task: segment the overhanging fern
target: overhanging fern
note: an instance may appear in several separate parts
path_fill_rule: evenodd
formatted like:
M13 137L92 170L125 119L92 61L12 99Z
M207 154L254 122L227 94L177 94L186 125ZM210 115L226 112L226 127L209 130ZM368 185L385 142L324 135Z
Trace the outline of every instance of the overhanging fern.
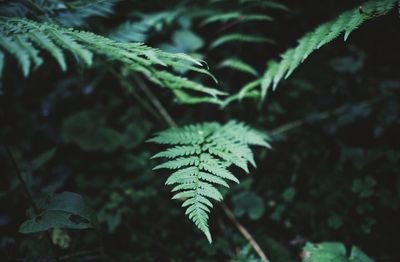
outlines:
M67 70L67 65L64 50L66 50L73 54L78 61L88 66L93 65L93 55L98 54L119 62L133 71L141 72L151 81L162 87L166 87L177 93L182 97L193 98L189 92L195 93L194 97L203 99L203 102L219 103L219 96L225 93L192 81L184 77L165 71L169 68L184 68L201 73L210 75L210 73L202 67L202 62L182 53L173 54L149 47L139 43L120 43L105 37L88 32L69 29L53 24L35 22L27 19L13 18L0 18L0 65L4 64L4 56L2 50L8 52L17 59L22 68L24 76L28 76L32 67L36 68L42 65L44 60L40 55L40 49L48 52L56 59L62 70ZM199 98L198 94L203 94Z
M160 144L170 145L170 148L153 156L153 158L167 158L168 161L157 166L153 169L166 169L173 170L173 172L166 181L166 185L174 185L172 191L174 194L173 199L184 199L182 207L186 208L186 214L205 235L210 242L212 242L208 224L209 214L213 205L210 200L222 201L223 197L215 186L222 186L229 187L228 181L240 183L236 176L228 169L233 165L242 169L247 173L249 172L248 163L255 167L255 162L250 146L255 145L269 147L268 138L265 134L250 128L243 124L233 121L231 121L224 125L213 122L186 126L181 128L173 128L159 133L149 141Z
M289 77L293 72L311 53L335 39L343 33L345 42L350 34L362 24L368 20L387 14L398 5L400 8L400 1L396 0L372 0L358 7L343 13L333 20L322 24L312 31L307 33L297 41L297 46L289 49L282 54L280 62L272 60L267 64L267 69L261 78L255 80L247 84L238 92L226 98L222 105L225 106L234 101L242 99L246 97L260 97L264 99L268 91L271 87L275 90L280 81Z
M338 37L344 32L344 40L346 41L351 32L358 28L363 23L366 21L388 13L394 8L399 1L397 0L374 0L366 3L361 6L345 12L340 15L335 19L329 22L321 24L313 31L306 34L298 40L298 45L294 48L288 50L280 56L282 57L279 63L275 62L270 63L261 83L262 96L265 97L266 93L271 85L274 89L283 78L289 77L292 72L314 51Z

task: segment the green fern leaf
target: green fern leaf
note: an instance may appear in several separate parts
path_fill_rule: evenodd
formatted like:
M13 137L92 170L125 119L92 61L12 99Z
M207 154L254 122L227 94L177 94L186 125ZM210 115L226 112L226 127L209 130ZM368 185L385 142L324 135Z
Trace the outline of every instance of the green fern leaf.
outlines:
M39 67L43 62L42 58L38 56L39 51L35 48L32 45L25 37L19 36L15 36L14 38L20 47L25 50L28 54L29 56L35 64L36 67Z
M248 172L248 162L255 166L253 154L249 146L254 145L269 147L268 138L265 134L250 128L243 124L235 121L231 121L224 125L216 123L206 123L186 126L179 128L173 128L160 132L148 141L160 144L170 146L168 149L157 154L153 158L163 157L170 160L155 167L154 169L169 169L173 171L166 181L165 185L174 185L172 191L174 194L173 199L186 199L181 206L187 209L185 213L206 236L210 243L212 240L208 224L209 214L213 206L211 201L222 201L223 197L217 187L221 186L229 188L229 182L239 183L237 177L228 169L231 165L235 165Z
M226 96L226 93L190 80L182 76L166 71L168 68L189 70L210 76L216 81L213 75L204 69L202 61L181 53L176 54L168 53L144 45L140 43L123 43L88 32L65 28L54 24L35 22L27 19L0 17L0 49L9 53L17 59L22 68L24 75L28 77L31 67L31 61L37 67L44 63L38 52L39 48L49 53L56 59L62 70L67 70L64 51L72 53L78 61L88 66L92 65L94 55L100 55L120 63L130 70L142 73L151 81L158 85L172 90L182 102L193 103L206 102L220 104L219 96Z
M200 146L198 145L190 145L186 146L177 146L173 148L170 148L165 151L163 151L153 156L152 158L158 158L162 157L169 158L175 158L179 156L183 156L197 154L195 153L199 154L201 150Z
M25 77L29 75L31 61L30 60L29 55L26 50L23 49L19 44L15 42L12 38L0 35L0 46L7 50L16 57L22 68L23 73Z
M258 76L258 73L252 66L245 62L237 58L228 58L220 63L218 66L218 68L231 68L241 72L250 74L254 76Z
M340 15L334 20L320 25L313 31L306 34L298 40L298 45L294 48L288 50L281 55L281 59L279 63L274 62L269 65L262 79L261 90L261 95L263 99L271 85L275 89L279 82L284 78L289 77L292 73L312 52L335 39L344 32L344 40L346 40L352 31L356 29L364 22L370 19L386 14L392 10L398 1L396 0L374 0L364 4L361 8L355 8Z
M88 66L92 65L93 56L92 52L91 52L79 44L72 38L69 35L65 34L59 30L48 30L49 37L65 49L68 50L74 54L78 61L80 60L84 62Z
M56 59L62 70L62 71L66 71L67 67L65 59L63 53L60 48L59 48L54 44L52 40L51 40L44 34L40 32L31 32L31 40L35 42L37 45L46 50L49 51L52 56Z
M274 41L268 38L260 36L252 35L247 35L238 33L234 33L232 34L224 35L220 37L215 40L210 44L210 48L213 49L227 43L234 42L241 42L262 43L275 43Z
M200 26L204 26L212 23L219 22L225 23L231 20L237 19L238 20L250 22L251 21L271 21L274 19L273 18L267 15L255 14L244 14L240 12L234 11L235 12L222 13L218 13L209 17L205 19L201 22Z
M198 165L199 161L199 158L196 156L189 156L191 157L183 158L177 158L177 159L166 162L155 167L154 170L159 169L163 169L161 168L168 169L178 169L184 166Z

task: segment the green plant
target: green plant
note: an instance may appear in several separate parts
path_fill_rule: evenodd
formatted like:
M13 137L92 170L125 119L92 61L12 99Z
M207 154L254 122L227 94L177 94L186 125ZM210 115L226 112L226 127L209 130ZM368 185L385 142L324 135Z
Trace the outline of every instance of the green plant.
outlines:
M232 121L222 126L217 123L208 123L191 125L180 128L173 128L159 133L148 141L173 146L155 155L152 158L169 158L170 160L153 168L156 169L166 169L175 170L166 181L166 185L175 185L172 191L175 194L172 199L185 199L181 207L186 207L186 214L206 236L210 243L212 242L208 224L209 213L213 205L210 200L222 201L223 197L220 192L216 189L215 185L229 187L228 180L239 184L239 180L228 169L230 166L235 165L248 173L248 162L255 167L255 162L253 154L249 147L251 145L255 145L269 147L267 136L240 123Z
M67 50L73 54L78 61L88 66L93 65L93 53L99 54L121 63L131 70L139 72L147 76L149 80L162 87L169 88L185 101L185 98L190 97L188 93L183 90L188 90L205 94L210 97L206 97L201 100L203 102L210 101L208 102L219 103L218 95L225 95L221 91L203 86L188 79L169 72L165 70L160 70L156 66L179 68L191 70L211 75L207 70L203 69L201 61L195 59L183 53L172 54L148 47L139 43L119 43L110 39L88 32L68 29L52 24L35 22L27 19L13 18L2 18L0 21L0 46L11 54L16 57L22 68L23 73L26 78L29 75L32 61L36 68L43 64L43 59L39 56L39 51L32 43L50 53L57 61L64 72L67 68L64 54L62 50ZM0 70L4 64L4 54L0 52Z
M274 91L280 81L289 77L298 66L313 52L332 41L344 33L344 42L348 39L349 35L362 24L367 21L387 14L399 4L398 0L372 0L358 7L343 13L333 20L319 25L315 30L308 33L298 40L298 45L294 48L288 49L282 54L279 62L272 60L268 63L268 67L264 74L260 79L250 83L244 87L239 91L238 95L227 99L228 103L237 98L241 99L247 95L251 91L258 86L261 86L260 94L263 101L267 93L271 86Z
M211 261L354 261L365 262L395 259L400 255L394 238L399 230L400 184L398 173L400 158L399 130L400 84L396 54L400 41L396 25L399 0L364 0L354 5L348 1L290 1L256 0L107 1L103 0L11 0L0 2L0 171L5 177L0 184L0 257L12 260L47 261ZM294 35L303 35L294 47L285 50L292 43ZM170 191L190 220L185 221ZM207 238L193 234L192 222ZM341 242L312 243L312 241L336 240ZM165 183L157 174L168 173ZM365 23L380 16L379 23ZM279 84L291 87L276 90ZM390 34L390 42L380 39ZM252 174L241 179L240 173ZM336 41L343 34L345 42ZM274 61L281 51L281 59ZM262 147L253 152L253 146Z

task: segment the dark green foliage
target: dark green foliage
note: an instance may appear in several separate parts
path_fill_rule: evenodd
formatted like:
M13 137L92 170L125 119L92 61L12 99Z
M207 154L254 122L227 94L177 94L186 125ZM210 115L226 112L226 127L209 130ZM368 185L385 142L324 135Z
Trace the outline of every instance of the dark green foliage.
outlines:
M235 215L239 217L244 216L242 215L247 214L249 218L253 220L257 220L261 218L265 211L265 204L263 200L263 199L258 196L253 192L247 192L245 191L241 193L232 197L232 200L234 208L233 210Z
M88 207L81 196L75 193L69 192L64 192L54 196L49 199L44 199L40 207L41 212L23 223L19 228L19 232L24 234L41 232L49 229L56 228L83 229L97 226L97 220L96 215L92 209Z
M93 112L84 111L72 116L71 116L64 121L62 135L64 142L69 143L73 142L79 145L83 150L94 151L99 150L110 151L114 150L122 144L123 138L122 134L112 129L106 127L102 127L101 119L101 115L97 114Z
M218 95L224 95L223 92L201 85L181 76L175 75L164 70L160 70L155 66L172 67L182 69L191 70L210 75L202 66L201 61L195 59L185 54L181 53L172 54L163 52L159 50L147 47L139 43L129 44L116 42L110 39L88 32L69 29L47 23L38 23L27 19L9 18L0 18L0 46L6 51L15 56L21 67L25 78L29 75L33 62L35 69L43 64L43 60L39 55L39 51L36 46L50 53L57 61L63 71L67 69L66 61L63 50L71 52L77 60L85 65L90 66L93 64L93 55L94 53L106 56L108 58L120 62L132 71L136 71L146 75L152 81L158 85L164 87L179 91L179 96L185 103L187 94L185 89L205 94L211 96L210 98L203 98L203 102L208 101L214 103L219 103ZM4 57L2 54L0 64L4 63Z
M262 261L262 251L271 262L308 261L397 261L400 256L397 241L399 231L400 185L399 171L400 155L400 100L398 12L399 1L274 1L270 0L110 1L11 0L0 2L0 172L0 256L2 261L222 261ZM193 223L203 232L212 243L194 231Z

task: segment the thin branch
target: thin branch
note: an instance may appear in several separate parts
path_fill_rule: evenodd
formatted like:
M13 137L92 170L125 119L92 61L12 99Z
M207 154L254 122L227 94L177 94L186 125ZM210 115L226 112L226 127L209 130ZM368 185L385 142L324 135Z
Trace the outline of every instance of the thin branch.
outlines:
M26 0L27 3L40 14L43 15L47 13L38 5L33 1L31 0Z
M247 18L245 15L242 15L242 16L223 26L219 29L218 29L216 33L219 34L228 29L229 29L234 26L240 23Z
M98 248L96 249L90 250L86 250L80 251L73 253L65 255L59 258L59 260L69 260L73 258L81 257L91 255L98 253L102 254L102 248Z
M159 112L168 125L172 127L176 127L177 125L176 123L159 100L152 92L148 87L144 81L136 74L132 74L139 88L141 88L151 102Z
M149 104L136 92L134 86L133 88L130 82L128 81L119 73L113 69L111 68L109 68L109 70L120 82L123 87L125 87L128 92L128 94L133 96L139 104L153 116L158 120L162 120L162 119L158 113L154 110L150 104Z
M33 198L24 179L23 180L22 174L11 151L11 150L8 145L5 144L4 146L7 154L11 162L14 169L14 171L23 189L24 193L28 199L36 214L38 214L41 212L40 211Z
M222 209L231 222L233 223L238 230L245 238L253 248L257 254L258 254L262 261L268 262L270 261L259 245L256 241L248 231L235 217L231 210L223 203L219 204L221 205Z
M304 126L306 124L310 122L303 118L302 118L282 125L267 132L271 137L279 135L300 127ZM350 106L346 105L345 106L341 106L332 110L328 110L320 113L317 116L318 120L323 120L332 117L336 115L340 115L348 110ZM358 106L363 107L368 107L377 102L381 100L381 98L377 98L371 100L362 102L358 104Z
M36 215L40 214L40 210L37 205L31 193L30 192L28 187L24 179L15 159L13 155L11 150L7 144L4 144L5 149L7 154L10 159L11 162L15 173L18 178L23 189L24 193L28 199ZM58 262L58 259L56 255L56 252L52 243L49 231L45 231L45 235L48 242L50 246L51 254L52 255L54 260Z

